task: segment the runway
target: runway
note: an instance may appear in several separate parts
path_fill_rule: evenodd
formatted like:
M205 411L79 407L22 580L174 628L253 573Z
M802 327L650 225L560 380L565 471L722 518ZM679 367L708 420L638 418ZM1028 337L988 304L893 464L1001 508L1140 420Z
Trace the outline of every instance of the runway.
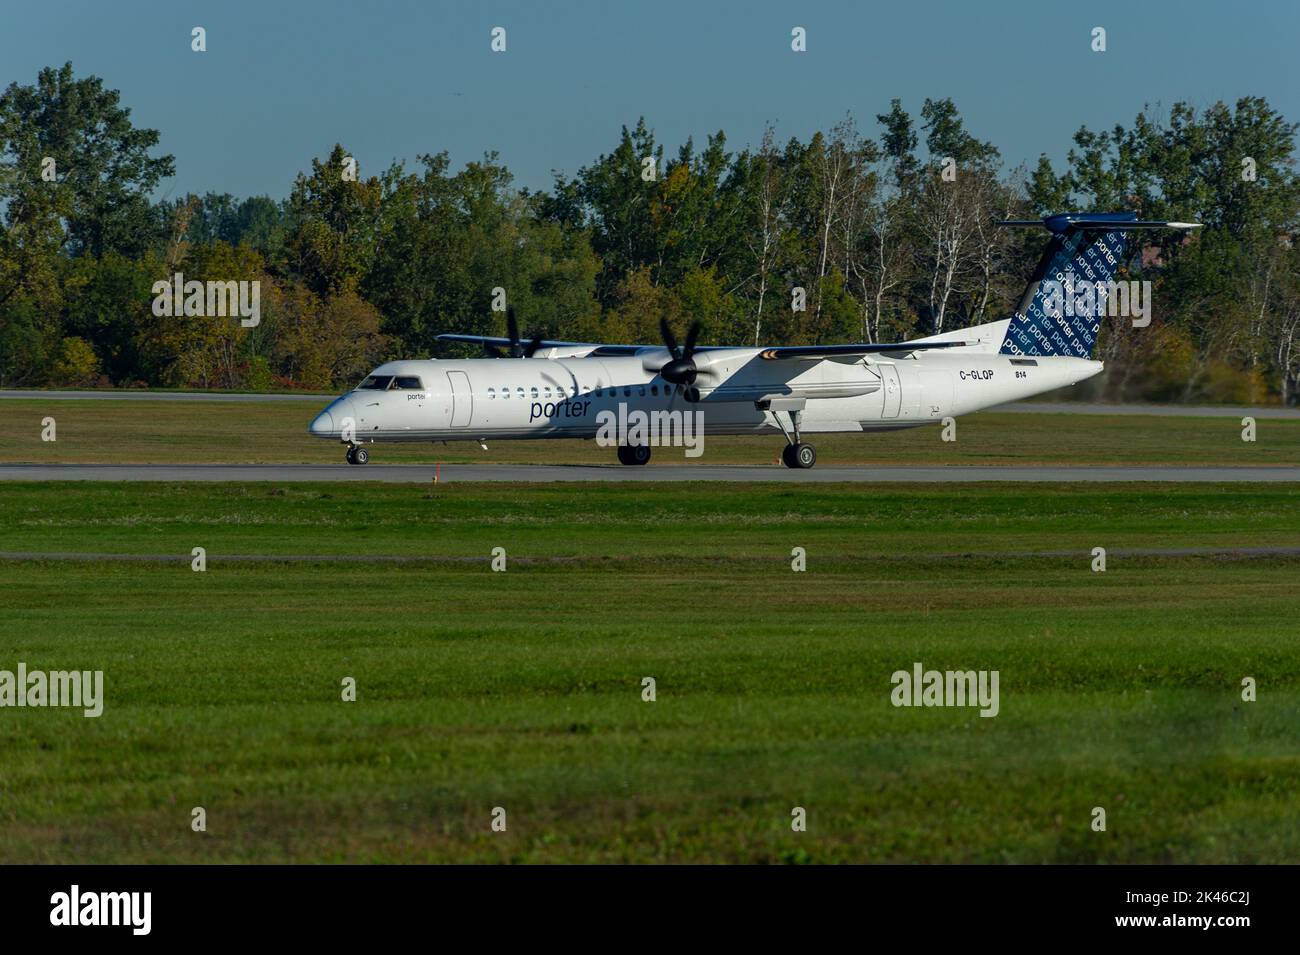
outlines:
M470 465L443 465L438 472L438 483L477 482L545 483L564 482L675 482L692 481L810 483L937 483L1022 482L1092 483L1151 482L1236 483L1300 482L1300 467L1268 467L1076 466L1072 467L974 466L820 467L809 470L793 470L780 466L674 465L631 467L616 465ZM428 465L123 465L87 464L31 465L0 465L0 481L64 482L71 481L230 482L301 482L434 483L435 468Z
M1300 420L1300 408L1273 406L1247 407L1063 402L1017 402L985 409L997 413L1069 414L1175 417L1213 417ZM322 408L333 399L334 395L188 392L157 392L123 389L103 391L0 390L0 399L45 400L113 400L185 402L292 402L310 403Z

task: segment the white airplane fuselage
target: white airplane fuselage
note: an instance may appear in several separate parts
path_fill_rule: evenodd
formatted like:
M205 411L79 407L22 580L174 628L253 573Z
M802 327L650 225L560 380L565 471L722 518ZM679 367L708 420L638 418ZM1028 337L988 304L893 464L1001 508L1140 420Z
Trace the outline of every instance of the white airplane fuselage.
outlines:
M777 415L796 408L798 428L803 434L891 430L922 425L1069 386L1100 372L1102 362L1066 357L1023 357L963 349L847 361L808 360L792 375L782 362L762 361L759 348L709 351L708 374L700 374L700 400L688 402L681 386L673 386L645 367L642 356L394 361L375 369L370 378L393 378L384 390L355 389L330 403L310 425L312 435L357 444L491 439L594 438L599 430L598 415L604 411L694 411L705 435L783 433Z
M533 338L524 346L512 313L506 312L507 338L448 332L437 339L535 357L400 361L380 366L360 387L329 404L308 427L312 434L348 443L347 461L364 465L368 443L499 439L592 438L617 445L621 464L646 464L655 440L640 429L640 420L652 419L651 435L679 421L701 435L780 433L787 441L781 460L790 468L814 467L817 452L802 436L819 433L881 431L915 427L1060 389L1099 374L1104 365L1091 359L1104 317L1124 313L1125 297L1110 301L1115 276L1127 258L1131 232L1155 229L1195 230L1199 223L1139 219L1135 211L1053 213L1040 220L1004 220L998 225L1043 227L1051 234L1011 317L904 342L788 345L765 348L696 347L701 323L693 322L682 345L666 320L660 319L662 346L584 343ZM620 422L611 441L610 419Z

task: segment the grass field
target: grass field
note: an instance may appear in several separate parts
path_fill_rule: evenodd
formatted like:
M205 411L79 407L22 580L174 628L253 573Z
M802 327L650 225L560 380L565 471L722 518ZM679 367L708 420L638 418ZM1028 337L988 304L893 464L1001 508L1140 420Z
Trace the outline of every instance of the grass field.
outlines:
M894 433L810 435L823 465L912 464L1281 465L1300 465L1300 420L1259 420L1256 442L1242 442L1239 419L982 412L959 419L956 442L942 442L939 426L928 426ZM200 402L7 399L0 403L7 424L0 436L0 463L342 463L341 446L308 436L305 428L319 406L304 402ZM376 446L371 458L374 463L613 463L615 454L588 441L558 440L527 442L492 442L487 453L471 443ZM774 437L709 437L699 464L778 464L782 438ZM651 463L688 463L680 449L661 449ZM55 417L57 441L41 441L42 419Z
M1300 613L1300 559L1289 556L1115 556L1126 548L1300 547L1300 488L1291 485L913 486L883 485L408 485L0 485L1 550L174 556L175 560L0 560L0 668L103 669L106 700L100 719L56 709L0 709L0 862L239 861L1288 862L1300 857ZM1000 671L1000 715L985 719L969 708L894 708L889 675L918 661L927 668ZM231 554L405 557L404 561L223 562ZM1105 574L1089 570L1092 547L1112 550ZM190 831L193 806L208 810L208 832ZM491 548L506 548L508 572L489 569ZM807 572L791 572L790 550L807 548ZM208 549L207 572L190 571L194 546ZM808 831L791 832L792 807L807 809ZM1241 701L1244 676L1258 680L1258 702ZM1107 832L1091 831L1092 807L1106 807ZM494 806L507 809L507 832L490 831ZM358 701L340 700L342 678L356 678ZM642 678L657 680L657 701L641 700Z

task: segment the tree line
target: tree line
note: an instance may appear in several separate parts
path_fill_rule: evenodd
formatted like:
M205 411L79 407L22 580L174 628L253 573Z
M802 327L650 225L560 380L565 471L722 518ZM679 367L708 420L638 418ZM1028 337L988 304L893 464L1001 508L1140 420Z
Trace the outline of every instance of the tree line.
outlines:
M504 334L507 303L525 331L568 340L656 342L661 317L680 328L698 320L706 344L785 344L893 340L990 321L1010 314L1045 241L1045 233L998 228L993 221L1070 210L1136 210L1144 217L1204 222L1195 235L1151 233L1118 277L1152 282L1152 323L1141 329L1122 317L1106 320L1097 355L1109 363L1102 394L1117 399L1296 401L1300 371L1300 184L1294 168L1296 127L1256 96L1199 110L1183 102L1104 130L1078 129L1063 169L1041 156L1034 168L1007 167L997 146L969 133L952 99L926 100L915 117L894 100L863 129L852 115L810 138L781 141L770 127L757 145L730 149L723 131L667 151L643 119L623 129L611 151L538 192L516 187L508 167L492 152L455 170L443 151L366 176L341 143L296 176L285 198L215 194L153 198L176 168L157 131L136 127L116 91L65 66L43 69L33 85L11 84L0 98L0 386L182 386L260 390L343 388L385 358L466 355L473 350L436 342L440 333ZM261 283L261 320L251 327L229 318L154 314L154 285L178 273L187 280Z

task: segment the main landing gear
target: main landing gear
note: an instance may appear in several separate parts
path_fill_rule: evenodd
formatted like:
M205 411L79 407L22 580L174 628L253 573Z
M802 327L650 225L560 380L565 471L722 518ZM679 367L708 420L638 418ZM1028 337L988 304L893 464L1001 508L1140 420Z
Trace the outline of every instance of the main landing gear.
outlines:
M368 451L363 447L354 445L349 447L346 453L346 459L348 464L353 465L365 465L368 461Z
M787 468L798 469L810 469L816 464L816 450L812 445L802 442L799 430L799 420L801 413L798 409L785 412L791 426L788 430L779 411L772 411L773 417L785 436L788 442L781 455L782 461Z
M640 445L636 446L620 445L617 450L618 461L624 465L642 466L647 464L651 456L651 447Z

